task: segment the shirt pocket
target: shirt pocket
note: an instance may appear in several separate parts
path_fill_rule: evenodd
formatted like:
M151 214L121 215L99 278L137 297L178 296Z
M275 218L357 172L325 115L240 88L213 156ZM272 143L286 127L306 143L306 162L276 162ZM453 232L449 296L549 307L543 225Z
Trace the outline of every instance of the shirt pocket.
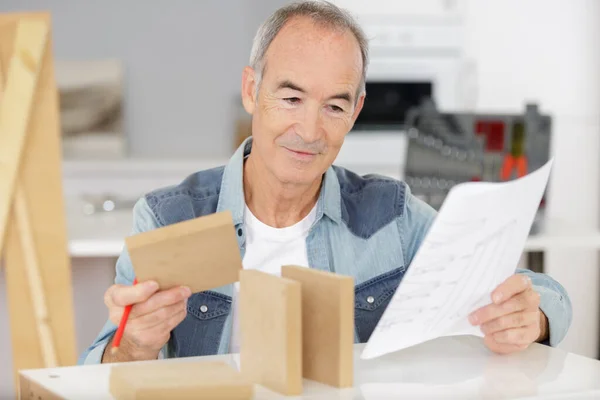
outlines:
M231 310L231 297L216 292L208 291L194 293L188 300L186 318L172 331L171 340L171 345L177 357L209 355L217 354L225 322Z
M371 335L397 288L405 272L405 268L401 267L377 276L366 281L360 284L355 287L355 325L360 342L363 343L367 341Z

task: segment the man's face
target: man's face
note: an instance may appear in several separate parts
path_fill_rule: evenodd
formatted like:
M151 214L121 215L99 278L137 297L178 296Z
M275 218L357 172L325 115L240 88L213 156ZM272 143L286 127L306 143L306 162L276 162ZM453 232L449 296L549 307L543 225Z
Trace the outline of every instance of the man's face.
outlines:
M308 18L298 18L287 23L272 42L267 52L265 66L257 97L254 97L257 77L252 69L248 67L244 70L242 94L246 110L253 115L252 125L253 145L252 151L278 180L286 184L309 184L321 176L334 161L346 135L352 127L364 103L364 94L356 98L362 75L362 60L359 45L351 32L341 32L317 26Z

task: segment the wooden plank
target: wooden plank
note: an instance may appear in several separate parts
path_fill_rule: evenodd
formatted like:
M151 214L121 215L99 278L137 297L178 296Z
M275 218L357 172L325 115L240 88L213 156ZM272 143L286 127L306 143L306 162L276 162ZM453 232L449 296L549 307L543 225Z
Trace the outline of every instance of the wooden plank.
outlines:
M70 260L68 254L66 224L62 184L59 112L52 54L52 42L49 34L31 112L26 147L21 164L18 181L23 191L32 230L33 241L42 279L51 329L54 334L58 366L74 365L76 361L75 335ZM25 268L24 251L15 218L11 218L7 232L5 250L5 265L14 369L41 368L45 366L37 333L32 298ZM20 14L0 14L0 55L3 65L7 65L16 31L16 22L25 17L45 21L50 27L50 16L46 13Z
M26 140L31 111L48 35L48 27L45 21L24 19L17 23L13 53L8 63L7 79L3 93L3 100L0 109L0 254L2 254L5 234L11 209L15 185L19 172L22 155Z
M189 220L130 236L125 239L135 274L139 281L156 280L161 290L176 286L183 285L190 287L193 293L215 288L239 281L239 272L243 267L231 213L227 211Z
M299 282L252 270L243 270L240 274L240 313L241 347L240 356L241 372L253 382L285 395L300 395L302 391L301 293Z
M253 398L254 385L243 377L237 370L225 363L216 361L172 362L151 361L150 362L115 364L111 369L109 381L110 392L115 399L119 400L180 399L221 399L244 400Z
M5 88L4 87L4 83L6 79L7 69L2 62L1 49L0 47L0 105L2 102L3 96ZM0 24L0 32L2 32L3 28L2 24L1 26Z
M352 277L296 266L283 266L281 272L283 277L297 281L301 283L302 304L302 329L303 377L336 387L344 388L353 386L353 355L354 333L354 281Z
M46 295L43 286L40 265L37 258L32 231L31 222L28 212L28 206L21 186L17 184L13 209L20 240L23 251L24 265L29 285L29 291L31 295L35 320L36 331L40 345L45 366L50 368L58 366L56 351L54 343L54 335L50 326L50 317L46 303Z

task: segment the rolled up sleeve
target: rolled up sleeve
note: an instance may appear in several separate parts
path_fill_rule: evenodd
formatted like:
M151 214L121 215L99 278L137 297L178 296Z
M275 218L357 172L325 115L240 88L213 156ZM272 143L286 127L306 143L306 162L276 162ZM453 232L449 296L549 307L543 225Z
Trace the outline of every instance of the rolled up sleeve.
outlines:
M86 365L101 364L102 362L103 355L110 338L108 338L97 342L84 353L78 363L80 365Z
M572 320L572 305L569 297L563 286L549 276L544 274L531 272L533 271L519 269L517 272L528 275L531 278L533 287L540 295L540 310L547 316L549 327L549 339L543 343L553 347L557 346L565 337L570 327Z

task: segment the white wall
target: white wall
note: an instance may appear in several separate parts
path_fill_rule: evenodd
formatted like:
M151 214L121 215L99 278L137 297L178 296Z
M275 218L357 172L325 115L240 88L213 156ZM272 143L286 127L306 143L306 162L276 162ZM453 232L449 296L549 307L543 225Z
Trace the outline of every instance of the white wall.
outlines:
M79 1L51 0L0 0L0 12L35 10L48 10L52 12L55 58L117 58L123 61L125 69L126 128L132 155L143 157L228 157L232 152L236 105L239 100L241 72L249 57L251 40L259 22L284 1L224 0L126 0Z
M479 91L478 110L505 111L520 111L525 101L537 101L544 111L553 115L553 150L555 164L550 186L548 213L549 218L567 220L579 229L597 229L600 203L599 149L600 145L600 2L593 0L469 0L467 11L466 54L477 60ZM574 319L570 332L561 348L593 357L598 357L600 290L600 270L596 251L554 251L546 253L546 271L566 287L573 301Z

